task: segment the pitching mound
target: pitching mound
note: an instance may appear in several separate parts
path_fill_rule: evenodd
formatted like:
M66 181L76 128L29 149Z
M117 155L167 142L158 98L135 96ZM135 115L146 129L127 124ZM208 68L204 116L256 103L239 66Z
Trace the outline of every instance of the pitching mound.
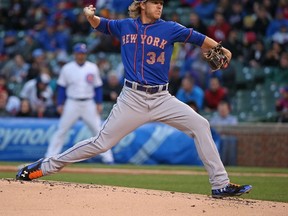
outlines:
M14 216L24 215L59 216L88 215L109 216L177 216L196 215L215 216L219 215L223 216L240 215L258 216L271 215L287 215L288 204L285 203L249 200L238 198L214 199L208 196L160 191L119 187L113 187L98 185L79 184L36 180L32 182L17 181L10 179L0 179L0 215Z

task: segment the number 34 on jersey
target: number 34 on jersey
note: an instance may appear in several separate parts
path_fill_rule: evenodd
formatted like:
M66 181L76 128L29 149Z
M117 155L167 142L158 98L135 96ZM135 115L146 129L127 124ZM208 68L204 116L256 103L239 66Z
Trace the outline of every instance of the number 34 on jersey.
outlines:
M164 50L166 43L167 45L167 40L161 39L158 37L149 36L145 35L141 35L141 44L145 44L160 48L160 49ZM165 63L165 52L161 52L157 57L157 53L153 52L149 52L147 53L148 59L145 61L149 64L154 64L157 62L163 64ZM136 34L128 34L123 36L122 37L122 43L123 45L132 43L136 44L137 39L138 35Z

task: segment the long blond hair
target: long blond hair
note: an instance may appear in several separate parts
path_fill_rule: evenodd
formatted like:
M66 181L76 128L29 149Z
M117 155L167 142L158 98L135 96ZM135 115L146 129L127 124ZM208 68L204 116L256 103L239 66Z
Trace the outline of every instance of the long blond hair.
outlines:
M141 2L135 1L128 7L129 12L129 16L132 18L136 18L140 16L141 12L140 3Z

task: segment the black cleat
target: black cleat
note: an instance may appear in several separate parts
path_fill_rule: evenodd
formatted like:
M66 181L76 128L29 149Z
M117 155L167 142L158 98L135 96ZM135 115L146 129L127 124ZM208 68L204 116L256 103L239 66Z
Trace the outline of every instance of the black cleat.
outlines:
M16 175L16 180L32 181L30 180L35 179L43 176L43 174L41 168L40 170L43 159L41 159L37 161L20 169Z
M248 193L252 190L252 186L250 185L239 185L231 183L229 183L226 187L219 189L212 190L212 197L215 198L219 198L233 196L239 196L243 194Z

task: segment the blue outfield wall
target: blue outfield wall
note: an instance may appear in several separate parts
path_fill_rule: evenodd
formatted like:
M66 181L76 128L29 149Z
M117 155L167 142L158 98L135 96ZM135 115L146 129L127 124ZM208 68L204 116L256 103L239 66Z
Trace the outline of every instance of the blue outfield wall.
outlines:
M160 123L148 123L138 128L119 141L117 145L112 148L113 153L116 163L149 164L197 165L202 165L197 153L193 139L192 139L182 132L170 126ZM0 161L34 161L44 156L50 139L57 128L58 119L13 118L0 118ZM91 137L89 129L84 125L82 121L78 121L69 132L63 148L63 151L70 147L79 141ZM218 149L220 149L220 137L216 132L212 130L212 135ZM99 162L100 158L96 157L88 160L85 162Z

